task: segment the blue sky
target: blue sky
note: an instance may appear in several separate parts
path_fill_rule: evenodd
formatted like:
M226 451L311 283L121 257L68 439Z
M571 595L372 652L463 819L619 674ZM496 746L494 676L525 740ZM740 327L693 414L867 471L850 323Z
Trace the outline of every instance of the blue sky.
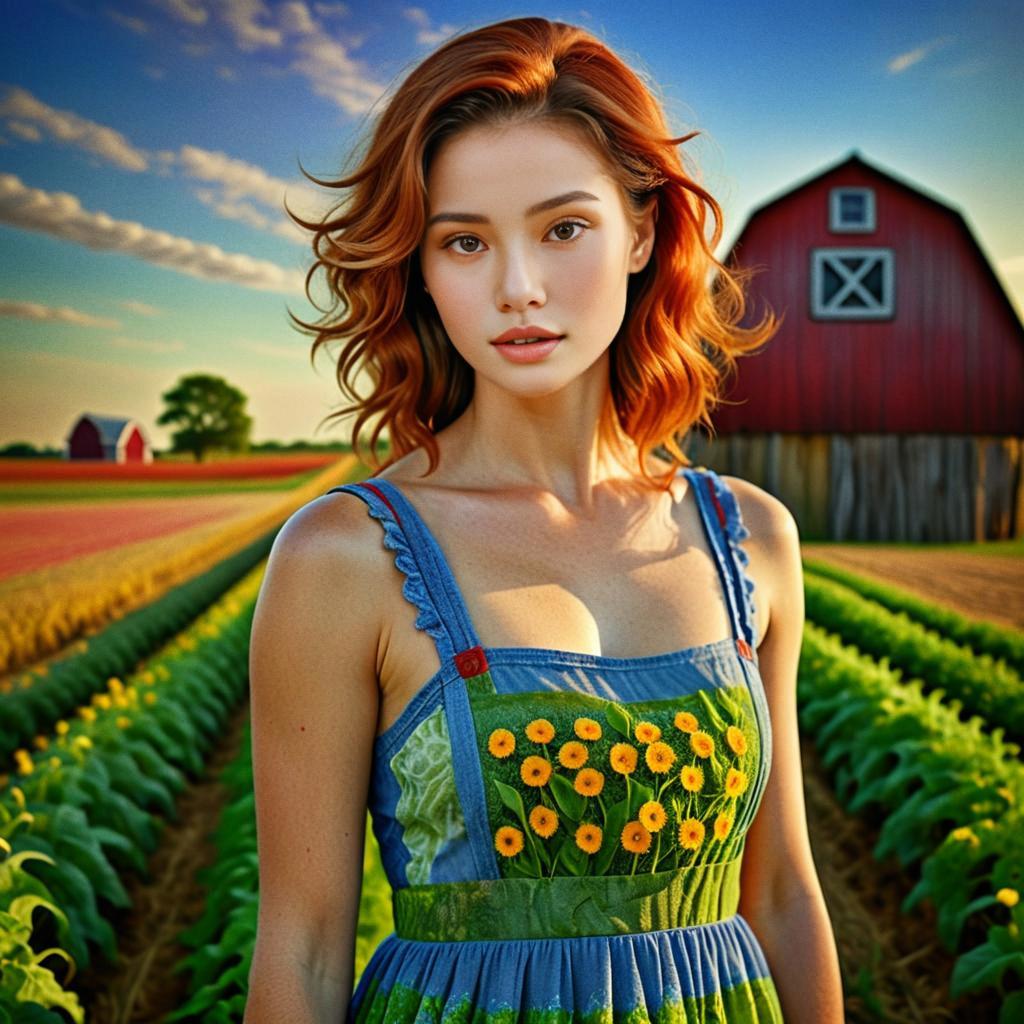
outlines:
M0 408L0 443L25 440L59 446L80 411L135 416L158 448L168 444L168 429L155 426L163 393L184 373L207 372L225 377L249 395L255 440L340 439L340 430L317 425L341 400L327 354L310 364L308 338L290 327L287 310L308 321L319 315L303 294L302 280L311 258L307 239L289 223L281 203L310 216L334 198L303 179L298 164L317 177L336 176L378 98L424 56L451 34L508 17L541 15L589 27L653 82L679 135L696 128L703 134L685 147L726 214L721 258L755 207L857 149L867 159L960 209L1019 312L1024 309L1024 205L1020 200L1024 146L1024 5L1006 2L898 4L592 2L582 6L553 3L272 3L259 0L18 0L5 6L0 56L0 341L6 400Z

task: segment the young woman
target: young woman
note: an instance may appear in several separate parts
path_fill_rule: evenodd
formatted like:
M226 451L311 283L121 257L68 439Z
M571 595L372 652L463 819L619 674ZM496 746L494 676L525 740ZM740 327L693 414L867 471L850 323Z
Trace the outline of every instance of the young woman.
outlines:
M807 839L794 688L804 613L798 531L786 506L752 484L689 465L676 440L712 409L725 372L777 329L774 318L744 330L741 276L712 257L721 231L720 207L685 171L659 105L635 72L584 29L523 17L455 37L413 70L385 105L357 171L333 185L351 190L347 202L310 230L341 314L319 325L317 344L340 338L339 379L356 401L355 438L369 418L389 429L393 457L368 482L336 488L291 516L274 545L252 629L251 692L260 871L259 933L251 973L246 1024L359 1021L656 1020L833 1024L844 1019L835 944ZM395 930L379 947L351 992L367 805L394 895ZM705 207L717 218L711 244L704 239ZM363 370L372 386L360 397L351 378Z

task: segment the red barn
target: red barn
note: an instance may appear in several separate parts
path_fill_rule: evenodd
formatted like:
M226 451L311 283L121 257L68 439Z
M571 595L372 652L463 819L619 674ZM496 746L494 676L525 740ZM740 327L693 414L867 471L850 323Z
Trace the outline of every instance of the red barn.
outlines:
M106 416L84 413L79 417L65 440L65 457L70 460L92 459L120 463L151 463L153 459L151 447L142 427L131 418Z
M959 210L869 163L856 153L802 182L753 211L724 263L759 268L749 287L748 325L759 320L767 303L783 320L779 332L758 354L740 360L736 382L714 415L716 462L777 494L796 514L804 536L835 539L947 540L1018 536L1021 528L1021 457L1024 434L1024 326Z

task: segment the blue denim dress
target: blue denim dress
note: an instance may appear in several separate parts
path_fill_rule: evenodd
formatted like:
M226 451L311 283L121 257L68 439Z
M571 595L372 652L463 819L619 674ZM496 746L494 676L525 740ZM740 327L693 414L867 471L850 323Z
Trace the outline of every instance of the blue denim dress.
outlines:
M442 548L398 486L383 477L331 489L356 494L383 528L383 542L404 578L403 594L418 610L416 626L433 637L441 665L374 745L369 804L375 834L393 892L394 930L379 944L358 981L347 1017L358 1024L562 1022L780 1022L783 1016L763 950L737 906L744 838L761 802L771 762L771 725L757 657L747 553L739 544L748 534L733 493L713 470L686 467L731 616L731 637L651 657L618 658L536 647L482 647Z

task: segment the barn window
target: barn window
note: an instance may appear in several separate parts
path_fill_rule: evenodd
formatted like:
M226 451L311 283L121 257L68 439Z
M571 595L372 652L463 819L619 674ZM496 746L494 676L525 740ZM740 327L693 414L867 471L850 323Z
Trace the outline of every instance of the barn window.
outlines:
M830 211L829 226L831 232L870 232L875 230L876 226L874 189L864 187L838 187L830 190Z
M851 320L890 319L894 312L894 259L892 249L856 248L820 248L811 251L811 316L816 319Z

